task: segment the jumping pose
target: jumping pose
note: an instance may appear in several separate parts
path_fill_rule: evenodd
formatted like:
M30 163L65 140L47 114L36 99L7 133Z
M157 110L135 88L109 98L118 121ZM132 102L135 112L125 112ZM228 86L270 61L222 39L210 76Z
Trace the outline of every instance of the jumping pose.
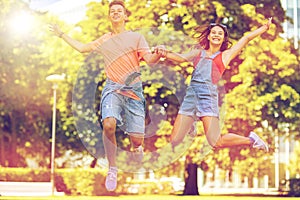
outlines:
M123 125L123 121L121 117L121 112L124 111L125 115L126 128L125 131L130 137L132 145L132 150L139 161L143 158L143 146L145 123L145 100L143 96L142 84L139 76L140 72L140 62L143 58L149 64L153 64L157 62L161 56L160 53L152 54L147 42L141 34L134 32L125 29L125 23L128 17L126 8L123 1L117 0L109 3L109 17L112 27L112 32L108 32L98 39L88 44L84 44L70 37L66 34L56 25L50 26L50 30L56 35L61 38L72 47L81 53L90 52L95 52L103 55L105 64L105 70L107 78L105 87L102 92L101 106L101 111L103 130L103 139L104 147L109 164L109 168L105 184L108 191L112 191L116 189L117 185L117 173L116 158L117 146L115 133L116 131L116 125Z
M199 119L202 121L204 128L205 134L209 144L214 148L219 148L230 147L240 145L248 145L254 148L262 149L268 152L268 146L258 135L252 132L246 137L231 133L221 135L220 131L219 118L218 98L217 83L226 69L232 59L236 57L241 51L250 41L268 30L272 22L272 18L269 18L268 22L264 25L241 38L236 44L229 48L230 43L228 39L229 37L226 25L213 23L203 29L200 33L199 37L197 38L199 42L196 47L189 52L184 54L175 53L166 50L165 47L155 48L155 52L163 52L163 56L170 60L177 62L193 61L195 69L192 74L190 85L189 85L175 122L171 137L171 141L174 147L181 142L185 136L192 128L194 122Z

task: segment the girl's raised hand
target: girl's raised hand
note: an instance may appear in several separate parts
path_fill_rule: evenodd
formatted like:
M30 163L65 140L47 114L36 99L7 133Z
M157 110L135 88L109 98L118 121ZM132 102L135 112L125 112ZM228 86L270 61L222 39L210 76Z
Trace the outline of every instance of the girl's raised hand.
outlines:
M271 24L272 24L272 17L268 18L268 22L264 25L268 28L266 29L269 29Z

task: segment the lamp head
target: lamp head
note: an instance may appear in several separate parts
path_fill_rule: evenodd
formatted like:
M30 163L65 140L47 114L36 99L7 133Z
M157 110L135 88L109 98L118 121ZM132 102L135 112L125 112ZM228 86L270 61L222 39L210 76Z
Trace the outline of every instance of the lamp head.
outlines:
M53 74L46 77L46 79L47 81L55 83L60 82L64 80L66 75L64 74L58 75L60 74Z

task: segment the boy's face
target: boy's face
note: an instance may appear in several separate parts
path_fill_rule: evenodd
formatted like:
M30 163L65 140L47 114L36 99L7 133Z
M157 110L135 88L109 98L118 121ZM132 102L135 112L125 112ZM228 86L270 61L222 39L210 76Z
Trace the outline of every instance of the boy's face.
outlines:
M125 22L127 20L127 16L125 10L125 8L121 5L114 5L110 7L109 13L109 17L112 23L113 22Z

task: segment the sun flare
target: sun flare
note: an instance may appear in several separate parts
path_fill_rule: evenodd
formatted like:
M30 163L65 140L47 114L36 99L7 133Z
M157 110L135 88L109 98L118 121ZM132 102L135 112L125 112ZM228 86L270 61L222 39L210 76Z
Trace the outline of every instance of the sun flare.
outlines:
M21 35L24 34L29 33L34 23L34 19L33 16L26 12L20 12L18 15L14 16L11 20L11 28L14 33L21 34Z

